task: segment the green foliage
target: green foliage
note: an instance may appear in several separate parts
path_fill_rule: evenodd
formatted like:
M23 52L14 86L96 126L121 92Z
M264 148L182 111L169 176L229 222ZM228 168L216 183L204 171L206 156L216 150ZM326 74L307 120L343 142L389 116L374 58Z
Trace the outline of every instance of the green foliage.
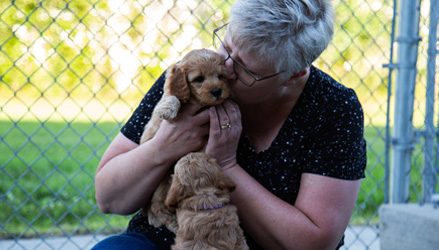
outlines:
M95 96L100 99L106 99L107 87L118 88L121 94L126 88L116 86L120 83L117 77L121 70L118 65L113 63L119 56L108 53L119 45L130 52L137 61L134 65L136 74L126 76L131 78L131 84L139 87L150 86L155 79L169 64L161 61L179 57L193 45L188 44L180 49L181 42L187 34L186 25L194 26L198 32L188 39L198 39L202 47L211 47L212 29L227 20L231 2L227 1L196 1L197 5L190 10L191 20L183 14L189 8L175 2L166 7L164 3L136 2L124 2L126 6L111 7L107 1L62 1L50 0L42 1L20 0L18 1L1 1L0 6L0 56L0 75L3 75L0 89L10 89L24 96L28 95L29 84L44 93L46 97L58 96L60 87L69 93L81 84L88 87L74 92L75 97L80 98L87 91L99 89ZM334 41L317 63L348 85L360 89L359 94L378 91L382 96L386 89L385 79L387 71L379 70L382 64L387 63L391 15L386 15L390 7L384 5L371 12L372 6L377 1L337 1L335 7L336 25ZM155 21L154 12L164 11L167 7L167 14L163 14L160 20ZM145 91L128 93L139 98ZM359 99L365 100L368 98L366 94ZM369 92L360 91L364 88Z
M169 64L163 64L163 60L180 56L183 51L174 49L185 32L182 25L193 25L201 31L192 38L200 37L202 46L209 47L211 42L210 28L217 18L227 18L223 13L231 4L226 1L216 1L209 3L200 2L194 11L190 11L193 15L194 22L186 19L182 12L189 11L175 2L169 7L163 3L143 2L125 2L120 6L112 6L106 1L59 1L53 0L41 1L21 0L11 2L3 0L0 4L0 67L0 96L4 97L6 92L12 91L23 100L42 92L48 98L63 96L70 96L80 99L93 93L93 97L102 100L108 100L108 95L112 95L115 89L118 91L117 98L122 94L139 98ZM128 54L136 61L133 65L135 74L125 76L124 69L116 61ZM127 82L120 88L122 77L132 86L138 86L125 93ZM154 18L155 12L164 11L166 7L168 15L163 15L159 21ZM212 17L212 12L221 13ZM186 52L191 47L182 47ZM145 43L149 44L153 47L145 47Z
M333 41L318 62L321 65L329 71L343 83L355 89L359 95L360 99L363 103L369 100L370 95L380 96L384 98L387 91L386 77L388 71L381 66L389 61L388 57L390 49L391 11L391 6L377 1L350 1L340 1L335 7L335 15L336 19L335 32Z

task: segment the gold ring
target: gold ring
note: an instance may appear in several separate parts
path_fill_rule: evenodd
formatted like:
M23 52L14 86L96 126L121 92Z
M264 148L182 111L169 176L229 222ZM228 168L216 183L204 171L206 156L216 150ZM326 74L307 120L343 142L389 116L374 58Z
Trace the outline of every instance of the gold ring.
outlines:
M231 128L231 125L228 123L224 123L226 124L221 124L221 129L227 129Z

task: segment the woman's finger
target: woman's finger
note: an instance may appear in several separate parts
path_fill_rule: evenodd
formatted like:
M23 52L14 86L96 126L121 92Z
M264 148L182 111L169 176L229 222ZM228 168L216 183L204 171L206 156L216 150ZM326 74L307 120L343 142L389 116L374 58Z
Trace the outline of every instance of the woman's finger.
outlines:
M182 108L181 109L181 115L193 116L194 115L202 108L200 104L192 103L189 102L189 103L184 104Z
M218 115L218 119L220 128L222 132L225 130L226 130L231 128L230 119L227 114L226 110L224 109L223 105L219 105L215 107Z
M229 121L231 125L239 125L236 123L241 123L241 116L239 108L237 104L231 101L227 101L223 103L223 105L224 109L227 114Z
M217 112L216 107L210 107L209 109L210 125L210 129L213 135L215 132L219 132L220 128L220 124L219 119Z
M193 119L193 124L196 125L202 125L208 123L209 123L210 117L210 111L207 109L206 109L194 115L194 116L190 118Z

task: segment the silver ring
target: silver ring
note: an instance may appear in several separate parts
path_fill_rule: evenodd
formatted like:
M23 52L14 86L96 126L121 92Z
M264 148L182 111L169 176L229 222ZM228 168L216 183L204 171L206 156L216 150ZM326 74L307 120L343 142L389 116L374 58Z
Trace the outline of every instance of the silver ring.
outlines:
M221 126L221 129L227 129L231 128L231 125L228 123L224 123L226 124L221 124L220 128Z

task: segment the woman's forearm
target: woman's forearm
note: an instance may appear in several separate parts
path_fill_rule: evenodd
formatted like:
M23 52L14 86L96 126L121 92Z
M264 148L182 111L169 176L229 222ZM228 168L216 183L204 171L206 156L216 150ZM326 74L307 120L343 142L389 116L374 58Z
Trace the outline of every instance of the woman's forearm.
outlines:
M269 192L252 178L240 167L235 167L226 171L231 178L238 184L232 195L232 202L237 206L241 222L245 228L256 241L266 249L285 249L282 245L282 239L288 237L291 242L295 242L294 238L298 235L287 235L287 231L294 233L290 230L293 228L287 226L287 221L296 221L295 224L300 223L307 223L299 218L295 219L290 218L293 216L296 217L300 216L290 205L280 200ZM297 227L300 225L295 225L292 227Z
M209 129L206 125L209 120L209 114L207 110L197 113L200 107L194 104L189 104L183 108L179 114L178 119L168 120L163 120L153 138L140 145L139 146L121 133L120 132L112 142L103 156L99 165L95 180L96 196L97 202L101 210L106 213L129 214L136 211L145 205L160 182L167 173L170 166L174 163L181 157L189 152L196 151L202 148L205 143L205 137L209 134Z
M334 235L326 227L319 225L298 208L287 203L272 194L245 172L242 168L238 166L227 170L224 172L238 184L235 190L232 194L232 201L238 208L240 219L245 228L264 248L269 249L334 249L338 241L333 239Z
M103 164L98 171L95 178L96 198L98 204L101 210L105 213L127 214L134 213L146 204L155 189L168 170L171 163L170 158L166 159L160 158L159 149L151 140L126 152L116 155Z

